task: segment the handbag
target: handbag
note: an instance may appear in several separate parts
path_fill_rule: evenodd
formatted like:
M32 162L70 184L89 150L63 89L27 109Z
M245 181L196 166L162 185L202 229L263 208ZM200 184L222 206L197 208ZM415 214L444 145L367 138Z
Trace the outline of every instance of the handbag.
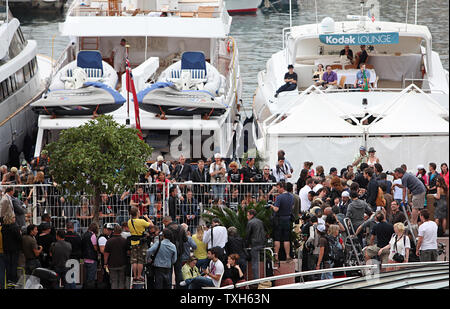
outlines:
M395 237L395 245L394 247L396 252L392 258L395 262L399 263L403 263L405 259L405 257L397 252L397 234ZM406 243L405 241L404 234L403 236L404 242L404 247Z
M159 236L158 238L158 245L157 249L154 254L150 256L149 261L146 265L146 269L147 277L150 278L154 278L155 271L154 268L154 262L159 251L161 244L161 240Z

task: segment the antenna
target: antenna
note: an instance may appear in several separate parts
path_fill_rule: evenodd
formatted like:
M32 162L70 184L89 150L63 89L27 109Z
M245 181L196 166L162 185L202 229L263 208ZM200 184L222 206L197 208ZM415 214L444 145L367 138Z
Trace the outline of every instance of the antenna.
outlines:
M418 6L418 0L415 0L415 24L417 24L417 20Z
M316 30L318 34L319 32L318 18L317 9L317 0L315 0L315 10L316 26Z
M290 23L290 28L292 28L292 0L289 0L289 7Z

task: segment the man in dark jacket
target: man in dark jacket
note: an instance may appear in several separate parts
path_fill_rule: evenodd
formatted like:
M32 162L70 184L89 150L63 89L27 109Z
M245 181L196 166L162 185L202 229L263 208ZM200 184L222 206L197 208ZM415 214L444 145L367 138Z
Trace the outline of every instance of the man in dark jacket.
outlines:
M169 230L171 234L169 240L175 245L177 253L177 259L174 265L173 264L175 274L176 288L180 288L180 283L183 279L181 270L182 266L181 256L183 252L184 247L184 243L188 241L188 238L186 232L182 227L182 226L177 224L176 222L172 222L172 219L169 215L168 217L164 217L163 222L164 226Z
M173 181L179 182L190 181L191 179L192 168L190 164L186 163L186 158L185 160L184 156L180 156L179 160L179 164L177 165L175 169L172 177Z
M252 267L253 279L259 279L259 262L260 252L264 247L266 239L266 234L263 223L260 219L256 218L256 210L250 209L247 213L247 217L248 221L246 229L247 233L246 239L246 243L251 249L251 259Z
M72 247L72 249L70 257L72 259L79 260L81 257L81 250L82 246L81 242L81 238L74 230L74 226L73 222L68 221L66 225L66 230L65 241L70 243Z
M51 267L59 276L62 280L64 287L74 289L75 287L75 282L66 282L66 275L67 271L66 264L70 257L72 249L71 244L65 241L65 232L61 230L58 230L56 236L56 242L52 243L50 249L49 253L52 258L51 261Z
M197 164L197 168L192 170L191 179L194 183L210 183L211 180L210 177L208 168L205 167L205 164L203 160L199 160ZM209 191L209 187L205 184L198 184L193 186L194 192L194 193L198 198L198 202L205 204L208 200Z
M376 198L377 200L378 190L379 186L374 174L374 170L372 168L368 168L364 170L364 176L369 182L367 188L367 196L366 201L371 207L373 212L377 211Z
M359 199L358 192L352 190L349 197L353 200L348 206L346 215L350 220L356 233L357 228L364 222L364 213L371 217L372 213L371 207L364 201ZM361 232L358 236L361 245L362 247L362 235Z

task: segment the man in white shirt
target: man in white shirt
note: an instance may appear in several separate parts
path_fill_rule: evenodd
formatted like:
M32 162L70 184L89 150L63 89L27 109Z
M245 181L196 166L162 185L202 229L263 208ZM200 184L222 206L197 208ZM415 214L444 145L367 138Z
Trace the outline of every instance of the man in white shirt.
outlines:
M117 46L113 48L110 60L113 64L114 68L118 75L119 80L120 82L121 76L125 71L126 57L126 41L125 39L121 39L120 45Z
M207 244L207 248L209 249L215 247L225 248L224 247L228 240L228 234L227 230L224 226L220 226L220 220L216 218L215 217L212 221L212 225L210 229L206 231L205 232L203 236L203 242Z
M292 178L292 174L291 174L289 166L285 163L285 158L283 157L279 157L278 159L278 163L275 167L273 172L273 176L274 176L277 182L288 182L289 179Z
M311 202L308 197L308 193L311 191L314 186L314 182L312 178L308 178L306 181L306 185L300 190L299 195L301 202L301 210L302 212L309 211L311 204Z
M215 287L220 287L220 281L221 277L224 272L224 266L223 264L218 257L218 253L215 248L211 249L208 249L207 256L211 261L210 260L209 266L206 271L206 276L210 277Z
M164 164L164 159L161 155L157 157L157 161L153 163L150 167L155 173L163 172L167 175L165 176L168 177L170 176L170 171L168 166L165 162ZM157 174L155 174L155 179L152 180L156 180Z
M429 211L425 209L420 212L420 217L421 223L418 229L418 240L416 248L416 255L420 257L420 261L422 262L437 261L438 256L437 245L437 234L438 228L437 224L433 221L429 220Z

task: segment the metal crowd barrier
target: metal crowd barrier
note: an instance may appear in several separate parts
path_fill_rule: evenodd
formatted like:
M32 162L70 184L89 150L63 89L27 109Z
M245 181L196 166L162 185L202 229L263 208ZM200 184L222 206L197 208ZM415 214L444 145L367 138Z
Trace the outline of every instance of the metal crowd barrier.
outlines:
M237 211L239 207L244 207L249 204L270 200L271 190L275 187L274 183L267 184L261 183L201 183L186 182L182 183L143 183L137 184L135 189L120 194L102 195L100 209L100 224L109 223L116 223L121 224L129 220L129 213L132 198L142 203L138 205L142 215L147 214L158 226L162 227L162 217L170 215L175 218L176 223L186 223L190 232L194 234L198 225L205 224L201 215L208 212L213 208L228 208ZM68 221L74 222L76 232L83 233L92 221L93 215L93 197L81 194L74 196L70 196L65 192L52 185L46 184L37 184L35 185L13 185L16 197L24 211L23 225L31 223L40 225L42 215L49 214L56 229L64 229ZM169 192L173 186L177 189L174 197L170 197ZM169 203L175 204L175 213L170 212ZM3 191L9 185L2 185L0 189L0 198ZM142 196L137 193L137 187L142 188Z

